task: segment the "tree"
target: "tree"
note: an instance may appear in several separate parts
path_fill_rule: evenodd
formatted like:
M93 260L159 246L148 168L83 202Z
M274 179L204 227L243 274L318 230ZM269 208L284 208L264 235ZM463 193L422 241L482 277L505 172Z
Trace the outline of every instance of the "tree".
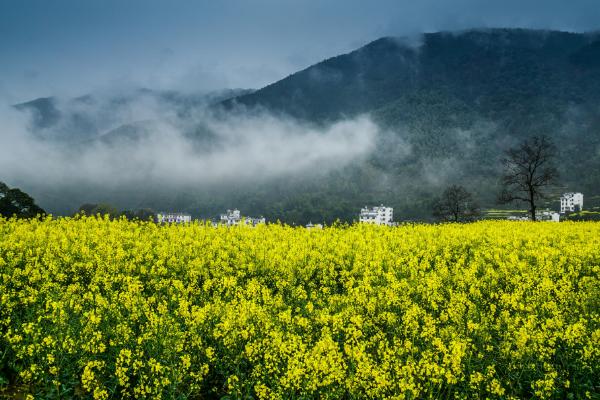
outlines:
M94 215L93 211L97 206L97 204L89 203L85 203L80 206L76 214Z
M17 188L10 188L4 183L0 181L0 215L7 217L17 216L23 218L30 218L45 214L45 211L37 205L35 203L34 199L26 193Z
M502 177L502 189L498 199L500 204L505 204L517 201L528 203L531 220L536 222L536 212L538 201L546 198L545 189L556 183L559 175L557 170L554 166L554 160L556 156L556 148L552 141L546 136L535 136L521 142L518 146L507 150L503 159L503 163L505 171Z
M145 221L152 220L156 217L156 213L157 212L152 209L148 208L142 208L144 209L140 209L135 212L135 218L139 219L141 221Z
M106 203L94 204L87 203L80 206L77 214L84 214L90 216L94 216L99 214L103 216L108 214L111 218L115 218L119 216L119 212L115 207L111 205Z
M438 219L442 221L461 222L474 221L480 214L478 206L474 200L472 194L463 187L458 185L452 185L445 189L441 197L437 198L433 204L433 215Z
M125 210L121 212L121 215L126 217L129 220L134 220L136 219L142 221L146 221L153 220L156 216L156 212L152 209L148 208L139 209L134 211L132 210Z

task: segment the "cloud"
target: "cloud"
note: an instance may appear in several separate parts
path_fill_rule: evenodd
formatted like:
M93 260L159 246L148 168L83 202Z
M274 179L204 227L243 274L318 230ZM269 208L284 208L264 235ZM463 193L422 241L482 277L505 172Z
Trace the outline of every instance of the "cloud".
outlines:
M126 189L130 186L153 185L172 187L179 185L231 185L301 174L321 173L367 157L373 149L379 129L366 115L324 126L311 125L288 118L274 116L264 111L240 111L229 113L218 113L203 107L185 114L171 104L155 97L145 95L115 104L113 100L105 99L74 102L58 102L63 118L52 128L46 130L41 139L39 132L32 128L31 116L5 105L0 111L1 128L0 135L0 180L32 187L57 186L73 187L79 185ZM88 121L91 132L78 132L72 121L74 114Z

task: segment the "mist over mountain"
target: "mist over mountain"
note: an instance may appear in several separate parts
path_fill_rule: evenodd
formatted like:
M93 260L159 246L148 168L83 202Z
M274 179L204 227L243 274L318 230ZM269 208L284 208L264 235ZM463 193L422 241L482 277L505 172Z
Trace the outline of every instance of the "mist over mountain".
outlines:
M159 117L151 106L160 104L166 109L176 112L179 116L183 117L196 109L209 106L242 95L252 93L251 89L227 89L205 93L185 94L174 91L158 91L145 89L114 91L86 95L71 99L62 99L54 97L40 98L15 105L15 109L31 114L31 131L42 138L61 139L73 142L82 141L96 138L103 135L116 135L112 130L124 130L131 132L140 121L153 119ZM123 125L123 121L131 122L133 126Z
M525 137L540 133L550 136L560 148L559 166L562 185L555 191L572 190L600 196L600 35L518 29L490 29L426 34L409 38L381 38L353 52L331 58L256 91L195 95L144 90L131 93L94 94L71 100L44 98L15 106L21 116L15 131L26 125L29 139L22 143L23 154L48 154L47 164L30 160L32 171L41 171L39 179L13 167L4 179L29 190L45 209L66 214L84 202L108 201L123 208L148 207L186 211L205 218L235 206L247 213L298 223L353 219L363 204L384 203L394 207L397 220L430 217L430 198L449 184L462 184L474 192L483 206L494 206L502 151ZM56 166L70 164L73 169Z
M40 99L0 110L4 126L0 151L0 170L10 184L28 190L48 211L60 214L72 214L83 203L103 202L127 209L147 208L188 211L199 217L213 217L225 208L246 205L254 192L274 194L277 182L312 181L353 162L363 160L371 151L379 129L368 117L360 116L335 122L324 126L273 115L267 111L231 110L224 112L210 108L233 93L185 96L174 93L166 94L143 90L130 93L99 93L74 99Z
M353 52L328 59L255 92L226 101L225 106L263 107L276 112L313 121L332 121L367 112L387 135L380 138L369 164L384 174L391 193L378 196L397 207L401 214L423 216L418 210L422 201L436 191L438 186L453 183L463 184L476 192L486 206L492 206L496 190L499 162L502 151L523 138L537 134L547 134L560 148L559 165L562 187L555 190L579 190L595 196L600 190L600 57L600 35L520 29L487 29L426 34L412 38L381 38ZM402 146L389 145L395 141L403 142Z

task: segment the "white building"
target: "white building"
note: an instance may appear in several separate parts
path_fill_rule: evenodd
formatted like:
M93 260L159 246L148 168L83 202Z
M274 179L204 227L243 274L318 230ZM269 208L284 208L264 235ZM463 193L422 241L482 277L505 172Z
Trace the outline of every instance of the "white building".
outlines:
M266 223L266 219L263 217L257 217L259 218L251 217L246 217L242 220L248 225L250 225L255 226L259 224L264 224Z
M529 221L530 219L530 217L528 216L516 216L512 215L507 217L507 220L512 221Z
M393 215L393 208L381 205L378 207L374 207L370 209L366 206L360 210L359 221L365 223L370 223L380 225L392 225Z
M236 209L232 210L228 209L225 214L221 214L220 216L220 220L221 224L224 224L228 226L237 225L241 220L241 215L240 211Z
M256 218L252 217L242 217L241 213L238 209L230 210L228 209L225 214L220 214L220 223L228 226L232 226L240 224L243 221L246 225L250 225L255 226L259 224L263 224L266 223L266 219L263 217Z
M161 212L156 214L156 219L158 223L191 223L191 215L187 214L179 213L173 213Z
M537 211L536 214L536 219L540 221L545 221L560 222L560 214L557 212L549 210L544 210L546 211Z
M562 195L560 200L561 204L560 213L563 214L567 212L572 212L581 211L583 208L583 194L578 192L577 193L569 192Z

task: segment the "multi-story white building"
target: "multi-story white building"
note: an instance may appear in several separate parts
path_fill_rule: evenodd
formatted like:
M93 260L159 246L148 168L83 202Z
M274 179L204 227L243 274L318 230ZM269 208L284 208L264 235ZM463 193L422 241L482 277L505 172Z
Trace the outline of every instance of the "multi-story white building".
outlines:
M235 225L237 225L241 220L241 214L239 210L238 209L230 210L228 209L225 214L221 214L220 216L220 220L221 224L224 224L228 226Z
M156 219L158 223L191 223L191 215L187 214L179 213L160 212L156 214Z
M578 192L574 193L575 192L569 192L562 195L560 200L561 204L560 213L563 214L567 212L572 212L581 211L583 208L583 194Z
M229 226L238 225L243 221L247 225L251 225L253 226L266 223L266 219L263 217L256 218L252 217L242 217L241 213L238 209L230 210L228 209L225 214L220 214L220 223Z
M380 225L392 225L393 215L393 208L381 205L378 207L369 208L365 206L365 207L361 209L359 217L359 221L365 223L370 223Z

